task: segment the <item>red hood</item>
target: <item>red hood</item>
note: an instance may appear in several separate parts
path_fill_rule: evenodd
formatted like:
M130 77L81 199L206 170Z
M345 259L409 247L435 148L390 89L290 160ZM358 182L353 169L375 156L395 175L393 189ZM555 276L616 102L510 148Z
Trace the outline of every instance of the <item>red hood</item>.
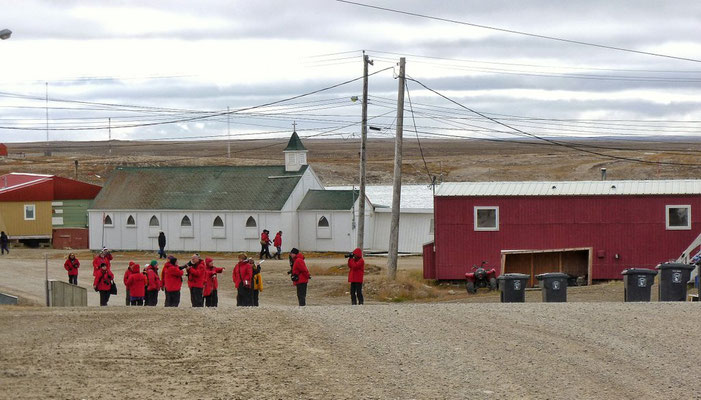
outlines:
M140 265L138 264L133 264L130 268L133 273L139 273L140 271Z
M304 260L305 257L304 256L302 253L298 253L295 257L295 259L300 259Z
M362 258L362 250L359 248L357 248L352 252L354 256L358 258Z

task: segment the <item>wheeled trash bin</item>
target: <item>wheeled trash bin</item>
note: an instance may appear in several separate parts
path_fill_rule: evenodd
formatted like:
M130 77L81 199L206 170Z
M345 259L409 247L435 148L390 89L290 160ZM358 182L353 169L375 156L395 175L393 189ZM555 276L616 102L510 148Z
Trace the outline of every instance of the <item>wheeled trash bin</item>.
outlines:
M624 283L624 302L649 302L651 298L651 288L658 271L650 269L634 268L630 268L623 271L622 272Z
M500 292L501 300L502 303L519 302L525 302L525 288L530 278L530 275L517 273L509 273L501 275L497 278Z
M690 279L690 275L692 271L696 266L691 264L671 263L662 263L655 268L660 271L659 288L659 301L685 301L687 292L687 284Z
M552 273L547 273L536 275L536 279L538 279L542 294L542 298L543 302L567 302L567 282L569 277L566 273L554 272Z

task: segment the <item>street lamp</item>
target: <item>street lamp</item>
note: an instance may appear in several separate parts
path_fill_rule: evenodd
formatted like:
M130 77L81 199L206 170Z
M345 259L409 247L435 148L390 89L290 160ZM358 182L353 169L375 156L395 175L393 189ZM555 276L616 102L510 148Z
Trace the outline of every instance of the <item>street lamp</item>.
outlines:
M3 29L1 30L0 31L0 39L3 40L10 38L12 31L8 29Z

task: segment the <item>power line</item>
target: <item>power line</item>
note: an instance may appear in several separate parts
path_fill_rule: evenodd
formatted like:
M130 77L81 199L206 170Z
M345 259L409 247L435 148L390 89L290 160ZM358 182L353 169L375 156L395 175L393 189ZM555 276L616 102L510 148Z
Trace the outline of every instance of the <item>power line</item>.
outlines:
M619 47L561 38L550 36L508 29L489 26L451 19L433 16L384 7L377 6L346 0L335 0L339 2L357 6L375 9L389 12L417 17L439 21L497 31L525 36L562 42L587 46L627 52L658 57L701 63L701 60L689 58L667 55L659 53L641 51Z

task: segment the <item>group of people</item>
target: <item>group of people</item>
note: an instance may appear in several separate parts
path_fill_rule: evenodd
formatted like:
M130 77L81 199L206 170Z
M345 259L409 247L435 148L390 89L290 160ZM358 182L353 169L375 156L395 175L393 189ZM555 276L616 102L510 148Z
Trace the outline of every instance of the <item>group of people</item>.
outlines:
M125 302L127 306L156 306L158 302L158 291L165 291L165 307L179 307L184 274L186 276L192 307L218 307L218 275L224 272L224 268L215 266L213 260L209 257L202 259L199 254L193 254L186 264L180 266L176 257L169 255L160 273L157 259L152 261L144 268L131 260L122 280L125 287ZM236 302L237 306L259 306L259 295L263 290L263 281L261 271L261 263L256 264L254 259L248 257L245 253L241 253L232 272L232 280L237 291ZM107 306L110 296L117 294L114 274L111 269L112 253L104 247L93 259L93 289L100 293L100 306ZM290 278L296 289L299 306L306 306L307 286L311 277L303 255L298 249L294 248L289 252ZM347 255L349 269L348 280L350 284L351 304L364 304L362 289L364 274L364 261L361 249L357 248ZM77 285L77 280L80 263L75 254L71 252L63 265L68 273L69 283ZM281 231L275 238L278 260L281 253ZM261 260L265 254L261 251Z
M281 260L282 249L282 231L278 231L275 236L273 240L271 241L269 236L270 232L266 229L264 229L261 235L260 243L261 245L261 249L259 257L262 260L264 256L267 260L271 258ZM272 257L269 251L269 246L272 244L276 248L276 252Z

